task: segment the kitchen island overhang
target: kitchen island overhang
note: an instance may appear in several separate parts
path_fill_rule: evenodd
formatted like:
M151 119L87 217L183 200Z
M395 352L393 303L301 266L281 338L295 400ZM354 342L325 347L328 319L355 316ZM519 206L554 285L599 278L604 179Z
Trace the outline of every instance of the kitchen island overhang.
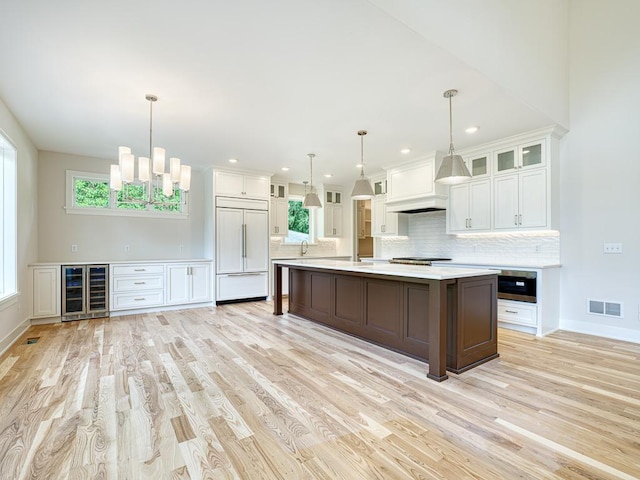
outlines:
M446 370L460 373L499 356L497 349L497 270L381 264L332 260L307 260L274 260L274 315L282 315L282 267L287 267L289 272L289 313L315 321L374 343L428 362L428 377L439 382L447 378Z

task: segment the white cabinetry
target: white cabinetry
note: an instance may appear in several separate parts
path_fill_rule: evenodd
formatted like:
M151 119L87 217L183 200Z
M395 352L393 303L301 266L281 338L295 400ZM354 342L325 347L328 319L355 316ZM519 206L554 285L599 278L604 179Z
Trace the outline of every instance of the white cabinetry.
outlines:
M545 166L546 162L546 141L543 139L536 140L527 142L519 145L506 147L495 151L494 174L501 174L510 173L524 169L535 168Z
M342 192L335 190L325 190L323 209L323 220L320 231L318 236L323 238L326 237L339 237L343 236L343 217Z
M498 300L498 317L499 321L513 324L533 327L537 327L537 305L522 302L506 300Z
M218 197L216 212L216 300L221 301L248 298L266 297L268 293L269 247L269 221L266 201Z
M491 182L489 178L451 186L449 192L449 205L447 211L447 219L448 233L454 233L476 231L487 231L491 229Z
M494 177L494 230L535 229L543 229L548 227L547 212L547 168L533 169L507 175L501 175Z
M166 303L170 305L209 302L211 301L211 293L210 282L211 274L209 262L196 262L192 263L185 263L167 264L166 269Z
M270 236L277 236L286 237L288 234L288 212L289 206L287 198L271 198L270 227Z
M61 271L60 266L38 266L30 268L30 289L32 301L32 307L31 318L61 317Z
M112 265L110 269L111 295L110 311L129 310L163 306L164 302L164 264L141 264L130 264Z
M385 203L386 199L384 195L375 196L371 203L372 209L372 236L403 236L408 234L408 220L406 214L401 214L392 212L388 212Z
M221 195L234 197L268 199L270 195L270 178L266 176L249 175L233 172L219 171L215 171L215 191L216 195Z

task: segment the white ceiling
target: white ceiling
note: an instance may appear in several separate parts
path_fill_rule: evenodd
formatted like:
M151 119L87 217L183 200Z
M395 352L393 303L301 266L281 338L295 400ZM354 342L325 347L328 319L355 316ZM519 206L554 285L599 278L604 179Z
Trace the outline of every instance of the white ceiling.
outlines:
M360 156L359 128L370 131L364 140L367 174L381 173L380 166L448 148L448 102L441 94L452 87L461 92L453 100L455 146L460 149L555 123L551 117L466 63L420 33L372 2L364 0L247 0L137 1L21 0L3 4L0 34L0 96L40 149L115 160L118 145L129 145L137 155L148 155L149 107L144 95L151 92L160 98L154 106L154 143L199 170L213 165L228 166L228 158L239 158L237 167L265 171L299 182L308 177L308 152L316 153L314 164L315 184L323 181L321 173L334 173L330 183L351 185L358 173L355 166ZM473 136L463 133L467 126L480 125L480 131ZM407 157L398 153L404 146L413 149ZM280 171L282 166L292 167L288 174Z

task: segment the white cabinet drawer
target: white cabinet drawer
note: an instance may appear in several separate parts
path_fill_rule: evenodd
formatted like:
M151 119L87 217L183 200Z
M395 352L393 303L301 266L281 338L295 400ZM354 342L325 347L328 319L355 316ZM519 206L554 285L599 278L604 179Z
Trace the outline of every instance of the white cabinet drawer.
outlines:
M142 276L113 277L113 293L139 291L158 289L162 289L164 285L164 275L140 275Z
M163 291L154 291L150 292L122 293L112 295L113 301L111 306L111 310L123 310L147 307L150 307L163 305L164 301L164 295Z
M164 264L132 264L130 265L115 265L111 267L111 272L112 276L129 275L154 274L164 274Z
M537 326L537 306L534 304L528 304L521 302L515 302L500 300L498 302L498 321L530 326Z
M217 293L216 300L220 301L245 298L264 297L268 296L268 272L264 272L256 274L226 275L217 275Z

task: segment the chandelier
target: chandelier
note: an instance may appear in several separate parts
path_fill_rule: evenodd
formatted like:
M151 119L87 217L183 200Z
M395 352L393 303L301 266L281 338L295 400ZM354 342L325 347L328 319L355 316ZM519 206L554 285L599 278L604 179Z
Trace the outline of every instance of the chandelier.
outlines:
M160 147L153 147L152 137L153 129L153 103L157 101L157 96L148 93L145 98L150 102L149 157L138 157L138 184L142 184L142 195L136 195L132 197L129 186L135 182L135 157L131 152L131 148L122 146L118 147L118 164L112 164L110 168L110 188L117 192L123 191L123 202L150 205L169 206L178 205L182 202L186 203L187 193L190 189L191 177L191 166L182 164L178 157L169 157L169 169L165 172L165 149ZM178 190L181 195L175 195Z

